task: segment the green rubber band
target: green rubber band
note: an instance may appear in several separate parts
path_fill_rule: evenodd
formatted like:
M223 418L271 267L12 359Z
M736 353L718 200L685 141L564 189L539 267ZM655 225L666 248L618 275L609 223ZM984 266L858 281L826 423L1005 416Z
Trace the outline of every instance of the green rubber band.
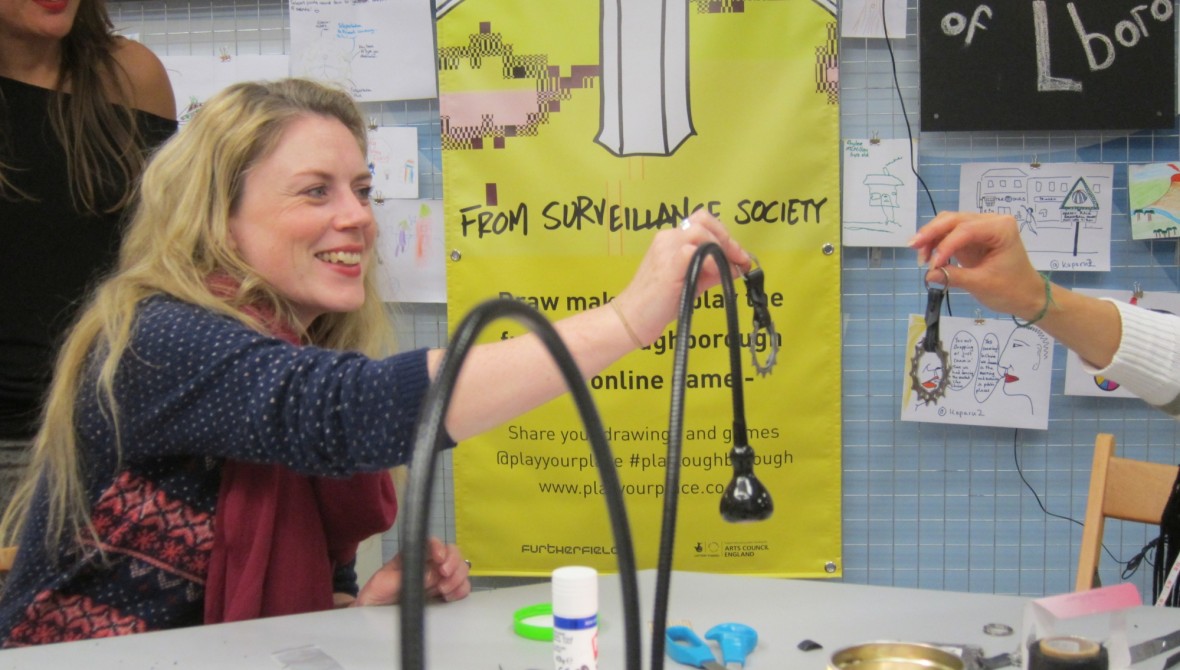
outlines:
M1045 285L1045 303L1041 310L1030 320L1023 322L1013 314L1011 317L1014 323L1020 328L1026 328L1030 327L1044 318L1047 314L1051 306L1055 304L1052 297L1052 293L1050 277L1044 273L1040 273Z
M552 603L542 603L517 609L514 615L514 632L518 635L527 639L542 641L553 641L552 614ZM533 624L528 620L538 617L549 617L549 624Z

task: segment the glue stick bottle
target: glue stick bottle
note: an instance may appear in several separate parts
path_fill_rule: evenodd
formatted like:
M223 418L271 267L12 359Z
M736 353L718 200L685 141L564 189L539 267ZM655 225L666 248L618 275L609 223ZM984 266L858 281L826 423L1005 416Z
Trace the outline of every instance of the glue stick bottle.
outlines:
M597 572L594 568L581 566L568 566L554 569L551 579L555 670L597 670L597 619L598 603Z

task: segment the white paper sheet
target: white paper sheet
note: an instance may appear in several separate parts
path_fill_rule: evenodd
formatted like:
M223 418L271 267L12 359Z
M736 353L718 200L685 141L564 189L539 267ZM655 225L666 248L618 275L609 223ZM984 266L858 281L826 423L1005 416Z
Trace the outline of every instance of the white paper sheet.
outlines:
M846 139L843 144L843 165L844 171L842 205L843 245L848 246L891 247L904 247L916 231L917 211L917 178L910 163L917 154L917 143L906 139Z
M1036 327L1019 328L1009 319L974 319L959 317L941 317L939 324L939 337L946 356L945 364L936 354L924 351L922 345L926 322L922 315L910 315L902 398L901 419L905 421L1038 429L1048 429L1053 339ZM945 395L923 400L941 385L945 385ZM926 390L924 394L915 389L919 384Z
M437 96L433 22L429 0L368 0L362 4L350 0L290 0L291 35L291 73L335 84L347 90L359 101L377 101L433 98Z
M179 123L183 126L210 96L231 84L245 81L272 80L287 77L289 70L289 58L285 55L232 55L223 49L218 55L197 56L189 55L159 55L167 71L173 88L177 106Z
M842 16L841 29L842 37L865 38L885 38L887 31L889 39L904 39L906 35L906 0L841 0L840 11ZM882 20L882 5L884 5L884 24Z
M445 267L446 255L444 244L443 205L441 200L406 200L388 199L379 204L374 202L373 208L378 224L379 291L383 301L390 302L442 303L446 301Z
M418 133L415 127L378 127L368 129L368 153L369 169L373 177L372 186L374 199L415 199L419 197Z
M1048 163L1032 165L1028 163L963 163L960 169L959 210L1013 215L1020 224L1021 237L1035 268L1044 271L1110 271L1110 252L1113 174L1113 164L1071 163Z

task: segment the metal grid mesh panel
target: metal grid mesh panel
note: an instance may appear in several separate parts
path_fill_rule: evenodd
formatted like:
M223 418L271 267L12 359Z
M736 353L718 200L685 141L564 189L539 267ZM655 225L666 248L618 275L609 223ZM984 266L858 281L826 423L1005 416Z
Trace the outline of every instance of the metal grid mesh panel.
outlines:
M1177 463L1177 422L1136 400L1064 396L1065 351L1059 344L1055 350L1049 430L1039 431L913 423L899 421L908 316L924 313L926 294L915 254L907 249L846 248L843 253L844 522L845 580L860 583L1032 595L1072 590L1096 432L1115 433L1120 456ZM919 138L918 170L930 193L919 188L919 220L925 223L937 210L958 209L959 166L968 162L1102 162L1116 165L1110 273L1058 272L1052 279L1063 286L1130 290L1137 282L1145 291L1177 291L1177 242L1130 240L1126 164L1177 160L1177 130L1146 132L919 132L918 3L909 2L905 40L844 39L841 45L842 137ZM1106 543L1114 557L1126 561L1159 532L1141 525L1114 521L1107 523ZM949 292L955 316L1007 317L987 312L965 293ZM1106 554L1099 570L1104 584L1119 581L1121 568ZM1146 595L1152 586L1147 564L1132 579Z

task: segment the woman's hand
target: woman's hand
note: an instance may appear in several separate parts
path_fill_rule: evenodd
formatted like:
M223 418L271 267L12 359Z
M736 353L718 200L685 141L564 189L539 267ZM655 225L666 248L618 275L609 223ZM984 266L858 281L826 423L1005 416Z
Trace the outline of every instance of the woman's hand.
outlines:
M698 210L676 228L664 229L656 234L631 281L614 301L645 346L655 340L676 317L688 267L698 248L708 243L718 243L730 264L732 276L736 277L749 269L752 261L749 255L731 236L723 224L705 210ZM697 281L697 295L719 284L721 280L716 263L710 256L703 265Z
M691 215L688 224L657 231L629 284L612 302L556 321L555 327L585 379L590 379L624 356L656 340L677 316L687 268L700 245L712 242L719 244L735 276L749 269L752 260L718 220L702 209ZM541 405L568 391L565 381L537 336L529 334L481 344L471 349L453 393L446 424L447 433L456 441L463 441ZM707 257L696 282L699 293L721 282L715 261ZM434 350L427 355L432 378L437 375L444 351Z
M1009 313L1026 320L1033 318L1043 309L1046 301L1044 280L1031 264L1020 236L1017 222L1012 216L963 212L943 212L919 230L908 244L918 252L918 264L928 264L927 282L953 286L966 291L988 308L998 312ZM953 258L959 265L951 265Z
M469 566L456 545L449 545L436 538L429 538L428 543L425 576L426 596L445 601L461 600L470 593ZM360 606L397 604L400 600L403 574L402 555L400 552L376 572L361 589L352 605Z
M1122 321L1118 309L1111 302L1068 290L1055 284L1050 285L1033 267L1021 239L1017 222L1012 216L961 212L944 212L922 227L908 244L918 251L918 263L928 263L927 281L965 290L990 309L1011 314L1024 321L1035 321L1038 326L1096 368L1104 368L1111 363L1122 339ZM950 265L953 258L959 265Z

